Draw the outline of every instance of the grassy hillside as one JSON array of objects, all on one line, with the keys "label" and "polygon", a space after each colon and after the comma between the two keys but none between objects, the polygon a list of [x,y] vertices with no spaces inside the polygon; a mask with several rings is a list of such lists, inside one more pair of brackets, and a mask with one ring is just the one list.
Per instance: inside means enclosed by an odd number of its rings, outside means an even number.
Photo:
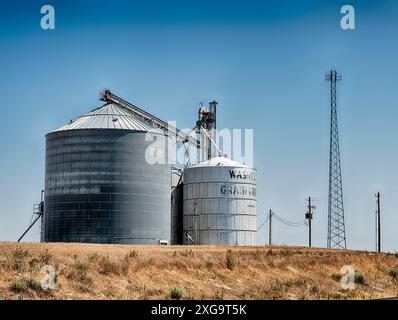
[{"label": "grassy hillside", "polygon": [[[169,299],[173,298],[192,299],[366,299],[398,296],[398,255],[288,247],[229,248],[225,247],[139,246],[72,244],[16,244],[2,243],[0,247],[0,299]],[[345,265],[351,265],[356,271],[356,288],[352,290],[342,290],[340,286],[340,269]],[[43,290],[40,284],[43,274],[39,272],[44,265],[51,265],[56,273],[55,279],[56,285],[54,290]]]}]

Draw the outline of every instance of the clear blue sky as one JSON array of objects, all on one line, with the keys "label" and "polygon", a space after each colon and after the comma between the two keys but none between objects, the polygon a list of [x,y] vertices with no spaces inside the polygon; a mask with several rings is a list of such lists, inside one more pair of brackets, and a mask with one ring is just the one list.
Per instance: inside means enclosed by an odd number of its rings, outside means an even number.
[{"label": "clear blue sky", "polygon": [[[199,101],[207,102],[214,98],[219,101],[219,127],[254,128],[255,166],[258,171],[258,220],[263,222],[266,209],[271,208],[286,220],[303,221],[306,197],[311,194],[316,200],[314,227],[314,246],[326,246],[327,220],[329,104],[328,87],[324,80],[325,71],[335,68],[343,74],[338,100],[348,245],[352,249],[374,249],[374,232],[375,192],[382,192],[383,248],[390,251],[398,250],[398,151],[396,146],[398,110],[396,101],[398,64],[398,4],[395,0],[343,1],[336,0],[264,1],[21,1],[1,0],[0,5],[0,67],[1,75],[0,178],[0,241],[15,241],[31,219],[32,204],[38,201],[44,182],[44,134],[101,104],[97,99],[99,91],[106,87],[166,120],[175,120],[182,128],[193,127]],[[289,228],[276,222],[274,226],[274,243],[305,246],[308,232],[305,228]],[[353,4],[356,10],[357,29],[353,31],[340,30],[340,7],[345,4]],[[52,4],[56,11],[56,31],[40,30],[40,9],[42,4]],[[39,240],[37,228],[26,238],[31,241]],[[266,228],[259,233],[259,243],[264,243]]]}]

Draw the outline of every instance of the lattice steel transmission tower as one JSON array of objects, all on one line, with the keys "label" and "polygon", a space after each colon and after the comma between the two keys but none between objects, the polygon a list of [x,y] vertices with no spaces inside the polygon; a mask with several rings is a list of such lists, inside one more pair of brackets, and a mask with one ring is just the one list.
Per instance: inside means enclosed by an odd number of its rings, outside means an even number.
[{"label": "lattice steel transmission tower", "polygon": [[330,73],[326,74],[326,80],[330,81],[331,101],[330,145],[329,180],[328,216],[328,229],[327,248],[346,249],[346,240],[344,214],[343,195],[340,154],[338,129],[337,106],[337,81],[342,80],[342,76],[332,69]]}]

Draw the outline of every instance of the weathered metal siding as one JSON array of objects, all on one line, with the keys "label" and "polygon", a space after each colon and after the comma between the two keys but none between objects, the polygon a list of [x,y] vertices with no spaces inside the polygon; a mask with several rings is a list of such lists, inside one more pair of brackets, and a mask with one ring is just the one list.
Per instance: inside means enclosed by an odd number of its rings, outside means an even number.
[{"label": "weathered metal siding", "polygon": [[176,245],[183,244],[183,207],[182,180],[181,178],[182,172],[177,171],[173,171],[172,174],[171,197],[171,244]]},{"label": "weathered metal siding", "polygon": [[[184,228],[184,235],[188,232],[192,235],[195,230],[195,219],[198,226],[199,236],[199,244],[234,245],[247,246],[256,245],[256,234],[257,230],[256,211],[256,189],[255,170],[247,168],[219,166],[202,166],[187,168],[184,173],[183,196]],[[187,244],[192,243],[184,236],[184,243]],[[195,218],[195,202],[197,204],[196,213],[198,218]]]},{"label": "weathered metal siding", "polygon": [[[136,132],[128,130],[100,129],[80,129],[55,132],[46,135],[45,211],[42,229],[42,241],[47,242],[123,243],[130,244],[156,244],[160,240],[170,241],[170,165],[150,165],[145,160],[145,152],[151,141],[145,141],[145,132]],[[161,147],[158,152],[166,152]]]}]

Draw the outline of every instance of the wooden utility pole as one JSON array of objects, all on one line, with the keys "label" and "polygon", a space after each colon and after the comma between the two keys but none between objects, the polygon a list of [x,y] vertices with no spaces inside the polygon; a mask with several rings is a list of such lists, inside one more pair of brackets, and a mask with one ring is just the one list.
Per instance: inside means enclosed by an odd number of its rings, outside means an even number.
[{"label": "wooden utility pole", "polygon": [[305,217],[309,222],[308,221],[309,231],[309,247],[312,247],[312,222],[313,216],[312,209],[315,209],[315,206],[312,205],[312,200],[310,196],[307,201],[308,201],[308,207],[307,205],[308,211]]},{"label": "wooden utility pole", "polygon": [[377,201],[377,226],[376,224],[377,231],[376,229],[377,235],[377,252],[381,253],[381,219],[380,200],[380,193],[379,191],[376,195]]},{"label": "wooden utility pole", "polygon": [[272,244],[272,216],[273,214],[271,208],[269,211],[269,236],[268,243],[270,247]]}]

